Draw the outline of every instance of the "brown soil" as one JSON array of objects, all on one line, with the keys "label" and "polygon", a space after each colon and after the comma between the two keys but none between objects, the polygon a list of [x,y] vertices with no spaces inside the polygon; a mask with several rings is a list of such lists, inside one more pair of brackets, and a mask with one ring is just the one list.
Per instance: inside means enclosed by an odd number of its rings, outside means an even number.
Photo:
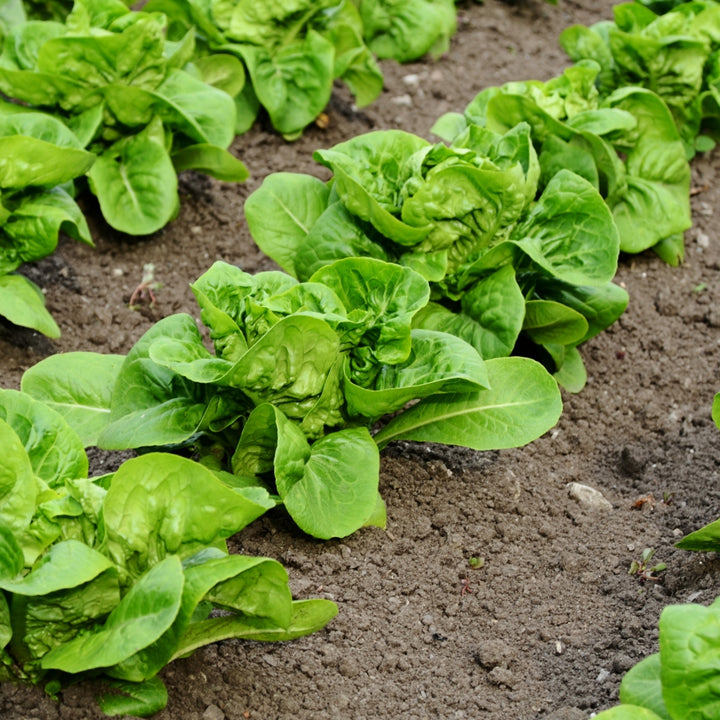
[{"label": "brown soil", "polygon": [[[435,445],[396,443],[383,454],[381,488],[388,505],[388,530],[366,529],[342,541],[318,542],[301,535],[278,510],[236,536],[234,550],[277,558],[288,568],[295,597],[332,597],[341,611],[325,631],[287,644],[226,642],[174,663],[163,672],[171,700],[157,720],[289,719],[298,720],[482,718],[486,720],[579,720],[615,703],[620,677],[632,664],[656,649],[658,614],[666,604],[695,600],[708,604],[718,593],[720,559],[675,550],[677,538],[720,516],[718,431],[709,419],[713,394],[719,390],[720,322],[720,255],[713,209],[720,203],[720,155],[694,161],[694,228],[687,233],[687,261],[682,268],[669,268],[651,254],[622,260],[618,278],[631,294],[628,313],[612,328],[582,348],[590,379],[582,394],[567,397],[563,417],[554,431],[524,449],[483,454]],[[177,311],[198,314],[188,284],[218,258],[252,271],[274,267],[252,244],[241,213],[244,199],[269,172],[287,170],[324,174],[311,158],[312,151],[372,129],[400,127],[428,137],[431,124],[444,110],[461,110],[481,88],[515,79],[549,79],[568,63],[556,44],[560,29],[576,21],[586,24],[611,17],[612,0],[504,3],[489,0],[460,7],[461,27],[446,58],[404,66],[383,63],[387,87],[377,104],[358,112],[340,86],[329,106],[330,128],[310,128],[299,142],[288,145],[262,126],[237,139],[234,149],[251,170],[252,180],[237,187],[190,174],[181,179],[183,203],[179,218],[151,239],[120,237],[95,219],[96,250],[63,241],[56,254],[26,271],[42,286],[64,336],[55,342],[16,328],[0,326],[0,376],[3,386],[17,388],[23,370],[53,351],[125,352],[156,319]],[[76,720],[103,717],[93,702],[97,688],[87,684],[63,691],[58,704],[37,688],[5,685],[0,688],[0,717],[9,720]],[[150,261],[162,286],[155,309],[129,310],[126,302]],[[650,546],[669,568],[658,582],[642,582],[627,573],[632,560]],[[580,482],[601,490],[613,508],[592,511],[568,496],[568,482]],[[482,568],[471,568],[470,557],[485,559]],[[97,474],[107,458],[93,455]],[[651,494],[656,502],[635,503]]]}]

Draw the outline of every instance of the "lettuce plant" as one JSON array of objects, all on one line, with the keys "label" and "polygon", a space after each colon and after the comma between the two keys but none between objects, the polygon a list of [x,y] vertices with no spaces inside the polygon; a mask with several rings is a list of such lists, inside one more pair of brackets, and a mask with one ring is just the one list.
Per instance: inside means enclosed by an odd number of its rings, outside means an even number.
[{"label": "lettuce plant", "polygon": [[231,55],[241,60],[250,79],[237,99],[238,117],[237,134],[242,133],[252,125],[260,106],[266,109],[274,128],[289,140],[295,139],[327,106],[335,77],[344,80],[354,94],[358,106],[367,105],[379,95],[383,85],[383,78],[372,53],[363,41],[363,26],[355,6],[348,0],[231,0],[207,2],[203,0],[151,0],[146,7],[167,13],[173,22],[173,32],[182,35],[196,26],[204,53]]},{"label": "lettuce plant", "polygon": [[50,337],[58,337],[61,331],[46,309],[41,291],[29,279],[15,272],[23,263],[36,261],[54,252],[60,231],[92,246],[91,236],[83,215],[73,199],[73,180],[88,171],[96,158],[82,148],[81,143],[63,123],[51,117],[11,103],[0,102],[0,155],[2,159],[0,170],[0,315],[15,324],[34,329]]},{"label": "lettuce plant", "polygon": [[335,604],[324,600],[292,601],[285,570],[275,560],[229,555],[224,541],[276,503],[260,488],[229,487],[208,469],[188,459],[158,452],[126,461],[113,475],[90,479],[82,442],[58,413],[23,393],[0,389],[0,570],[0,680],[42,682],[54,693],[66,683],[101,676],[122,694],[104,696],[100,705],[110,714],[149,715],[165,706],[168,694],[156,674],[169,662],[206,644],[231,637],[261,640],[291,639],[321,628],[337,613]]},{"label": "lettuce plant", "polygon": [[619,237],[608,208],[590,182],[565,169],[553,176],[537,198],[541,171],[528,123],[522,123],[503,135],[478,126],[470,127],[448,147],[399,130],[373,132],[315,153],[315,158],[334,172],[330,183],[324,184],[312,176],[283,173],[272,175],[247,199],[245,210],[249,228],[260,248],[289,272],[302,280],[342,256],[368,256],[385,259],[416,270],[431,283],[431,300],[412,320],[416,329],[448,331],[470,343],[485,360],[505,357],[528,341],[540,347],[548,365],[560,371],[559,380],[571,390],[584,385],[584,367],[575,347],[612,323],[624,309],[628,296],[611,282],[617,267]]},{"label": "lettuce plant", "polygon": [[216,263],[192,285],[214,351],[207,350],[195,320],[185,313],[164,318],[146,332],[118,367],[117,356],[73,353],[49,357],[25,373],[22,390],[55,406],[89,441],[105,448],[164,448],[197,456],[229,483],[240,486],[268,484],[301,529],[317,537],[346,536],[365,524],[384,525],[384,506],[378,495],[379,449],[394,439],[440,442],[484,450],[511,447],[530,442],[554,425],[562,408],[557,385],[540,364],[525,358],[502,358],[484,362],[473,347],[451,334],[411,327],[412,318],[428,304],[428,283],[412,269],[369,258],[347,258],[321,268],[303,284],[282,272],[265,272],[253,276],[225,263]]},{"label": "lettuce plant", "polygon": [[595,85],[602,71],[595,61],[585,60],[567,69],[562,75],[544,83],[537,81],[513,82],[483,90],[468,105],[462,114],[450,113],[440,118],[432,130],[448,141],[475,124],[503,134],[523,120],[530,124],[541,167],[541,188],[559,169],[568,168],[590,181],[601,193],[611,210],[620,235],[620,250],[634,254],[652,248],[667,262],[677,265],[684,256],[683,232],[691,226],[689,193],[690,171],[684,148],[670,112],[660,96],[643,88],[621,88],[602,99]]},{"label": "lettuce plant", "polygon": [[352,0],[358,9],[362,23],[363,35],[372,52],[380,58],[389,58],[403,63],[418,59],[429,52],[434,57],[438,57],[448,50],[450,40],[457,28],[455,0]]},{"label": "lettuce plant", "polygon": [[589,27],[575,25],[563,31],[559,39],[563,48],[573,60],[592,59],[602,67],[597,86],[604,98],[615,90],[627,86],[642,86],[658,94],[670,108],[689,157],[697,151],[709,150],[720,136],[718,121],[720,117],[720,66],[718,62],[718,34],[720,30],[720,5],[712,0],[681,3],[660,15],[639,3],[622,3],[614,7],[614,22],[604,21]]},{"label": "lettuce plant", "polygon": [[132,12],[119,0],[77,0],[65,23],[25,21],[14,15],[0,57],[0,89],[7,97],[54,115],[66,123],[86,148],[98,158],[88,172],[89,188],[97,195],[103,215],[110,225],[126,233],[141,235],[157,231],[175,216],[179,205],[176,172],[195,168],[224,180],[243,180],[248,176],[244,165],[225,150],[234,138],[236,110],[232,97],[198,78],[199,70],[183,70],[193,55],[193,34],[178,43],[165,42],[167,20],[161,13]]}]

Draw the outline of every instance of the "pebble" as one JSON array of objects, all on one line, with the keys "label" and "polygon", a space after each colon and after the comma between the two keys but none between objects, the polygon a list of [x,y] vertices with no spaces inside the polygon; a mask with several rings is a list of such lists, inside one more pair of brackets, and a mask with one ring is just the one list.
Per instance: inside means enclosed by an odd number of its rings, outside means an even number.
[{"label": "pebble", "polygon": [[601,669],[596,678],[596,682],[599,683],[603,683],[610,676],[610,672],[609,671],[605,669]]},{"label": "pebble", "polygon": [[211,704],[205,710],[202,716],[203,720],[225,720],[225,714],[217,705]]},{"label": "pebble", "polygon": [[595,510],[608,510],[612,509],[612,504],[603,496],[601,492],[594,488],[580,483],[572,482],[567,484],[568,494],[575,500],[588,509]]},{"label": "pebble", "polygon": [[412,98],[409,94],[404,94],[391,98],[391,102],[397,105],[410,107],[413,103]]},{"label": "pebble", "polygon": [[705,216],[712,216],[714,213],[713,207],[708,203],[703,201],[699,203],[698,213]]}]

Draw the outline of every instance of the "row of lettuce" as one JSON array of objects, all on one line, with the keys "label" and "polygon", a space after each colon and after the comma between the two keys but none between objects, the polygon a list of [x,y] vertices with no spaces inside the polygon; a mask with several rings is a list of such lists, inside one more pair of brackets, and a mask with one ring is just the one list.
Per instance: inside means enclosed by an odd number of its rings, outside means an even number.
[{"label": "row of lettuce", "polygon": [[[295,138],[326,106],[335,77],[347,82],[360,105],[373,101],[383,86],[375,55],[405,60],[444,50],[456,26],[455,5],[448,0],[416,0],[402,4],[385,0],[295,0],[291,3],[203,2],[196,0],[152,0],[140,11],[130,11],[122,1],[77,0],[70,12],[65,3],[23,3],[19,0],[0,2],[0,91],[7,101],[0,103],[0,138],[6,158],[0,182],[2,209],[0,269],[0,316],[55,337],[60,330],[43,308],[42,295],[16,269],[55,250],[59,230],[90,244],[90,232],[72,197],[86,187],[97,196],[102,213],[110,225],[127,234],[149,235],[167,224],[178,212],[177,173],[190,168],[229,182],[247,178],[247,168],[227,150],[234,137],[250,128],[262,106],[280,133]],[[712,2],[692,2],[659,16],[638,2],[617,6],[615,22],[568,29],[561,39],[566,50],[587,70],[586,78],[567,78],[571,85],[585,82],[586,89],[574,87],[566,104],[562,88],[518,84],[486,91],[467,107],[463,118],[450,115],[435,127],[440,136],[450,140],[470,123],[504,131],[525,120],[532,126],[535,148],[544,150],[545,183],[555,166],[569,167],[596,184],[626,230],[624,250],[635,253],[649,244],[645,226],[634,224],[634,204],[661,208],[658,251],[676,263],[682,252],[681,232],[688,224],[684,164],[672,156],[662,163],[647,146],[675,142],[662,117],[655,133],[642,140],[662,110],[638,107],[649,100],[610,98],[623,86],[646,86],[667,102],[688,152],[709,147],[717,131],[717,5]],[[577,113],[605,103],[632,104],[649,120],[634,127],[630,118],[573,119]],[[620,168],[612,149],[625,153],[624,144],[634,148],[634,155]],[[536,118],[534,103],[496,98],[493,93],[537,100],[542,111]],[[28,19],[28,7],[53,19]],[[38,162],[29,167],[23,160],[31,154]],[[589,66],[598,70],[593,84]]]},{"label": "row of lettuce", "polygon": [[380,92],[384,83],[375,55],[405,60],[444,51],[457,24],[453,0],[414,0],[404,3],[375,0],[295,0],[288,2],[152,0],[140,11],[132,11],[120,0],[78,0],[74,3],[0,0],[0,140],[4,159],[0,176],[0,316],[55,338],[60,332],[35,285],[15,271],[24,263],[36,261],[55,251],[59,231],[92,245],[87,224],[73,197],[87,189],[97,197],[104,220],[121,232],[143,236],[159,230],[177,215],[179,204],[177,172],[192,169],[225,181],[243,181],[249,175],[245,165],[227,150],[235,136],[249,129],[262,107],[277,130],[288,138],[297,137],[327,105],[335,77],[345,80],[360,105],[369,104]]},{"label": "row of lettuce", "polygon": [[[705,142],[678,131],[676,115],[653,89],[604,85],[607,69],[596,52],[549,82],[513,83],[482,92],[463,112],[441,118],[434,129],[446,142],[435,144],[400,130],[370,133],[315,154],[334,174],[330,183],[291,173],[272,174],[246,202],[246,218],[257,243],[286,270],[253,275],[217,262],[192,285],[204,330],[187,314],[170,315],[149,329],[126,356],[72,353],[50,357],[25,372],[21,392],[1,391],[0,430],[7,451],[0,464],[0,674],[59,687],[72,676],[112,678],[124,695],[104,700],[106,711],[148,715],[167,701],[156,674],[168,661],[221,638],[288,639],[323,627],[337,608],[322,600],[292,602],[284,570],[272,560],[228,556],[225,539],[280,503],[302,530],[318,538],[343,537],[366,525],[385,525],[385,506],[378,492],[380,450],[391,440],[438,442],[484,450],[521,446],[553,427],[562,411],[558,383],[578,391],[586,380],[577,346],[615,321],[627,305],[626,291],[612,283],[620,253],[654,249],[670,263],[682,259],[682,232],[690,225],[688,157]],[[239,167],[222,145],[203,141],[189,129],[215,126],[210,101],[219,92],[184,62],[188,32],[154,55],[166,16],[78,0],[60,35],[36,42],[35,49],[56,43],[36,86],[71,98],[80,95],[71,76],[51,81],[52,70],[75,52],[66,48],[67,26],[116,28],[84,39],[83,62],[108,60],[95,41],[134,32],[136,56],[126,49],[111,61],[129,74],[160,81],[150,89],[118,85],[73,117],[75,125],[5,102],[5,123],[37,123],[38,133],[9,133],[7,145],[31,143],[7,164],[9,177],[23,172],[36,142],[48,142],[87,171],[93,188],[129,178],[122,162],[144,137],[141,158],[161,149],[172,168]],[[71,173],[29,190],[44,207],[53,231],[68,230],[89,241],[83,216],[72,212]],[[85,447],[142,451],[112,475],[89,479]],[[638,3],[616,9],[616,24],[587,30],[607,39],[632,15],[640,35],[662,19]],[[681,4],[675,21],[708,28],[715,3]],[[141,133],[121,138],[113,102],[120,113],[149,112]],[[246,58],[227,52],[200,62],[221,77],[227,62],[248,65]],[[9,71],[0,60],[0,83],[12,76],[31,93],[34,81],[19,67]],[[91,148],[106,135],[107,164]],[[202,86],[206,105],[196,106],[189,88]],[[18,60],[34,54],[19,41],[13,44]],[[3,201],[24,189],[1,183]],[[89,69],[74,56],[70,65],[84,78]],[[68,136],[93,138],[86,143],[54,142]],[[57,161],[41,171],[63,173]]]},{"label": "row of lettuce", "polygon": [[[285,571],[275,560],[228,555],[225,540],[280,503],[303,531],[320,538],[345,536],[365,525],[385,526],[385,506],[379,494],[379,452],[389,441],[401,439],[462,444],[482,450],[529,443],[554,425],[562,409],[558,385],[539,363],[523,357],[483,360],[473,347],[451,334],[412,328],[412,317],[428,303],[430,286],[416,271],[372,258],[346,258],[323,268],[302,284],[281,271],[249,275],[231,265],[217,263],[192,286],[215,353],[207,351],[194,318],[178,313],[153,325],[126,357],[88,353],[52,355],[25,372],[21,391],[0,390],[0,679],[43,682],[50,693],[68,683],[100,676],[112,686],[100,703],[107,713],[152,714],[168,701],[158,673],[164,665],[207,643],[232,637],[259,640],[290,640],[323,627],[338,610],[332,601],[292,600]],[[88,479],[87,446],[141,450],[112,474]]]}]

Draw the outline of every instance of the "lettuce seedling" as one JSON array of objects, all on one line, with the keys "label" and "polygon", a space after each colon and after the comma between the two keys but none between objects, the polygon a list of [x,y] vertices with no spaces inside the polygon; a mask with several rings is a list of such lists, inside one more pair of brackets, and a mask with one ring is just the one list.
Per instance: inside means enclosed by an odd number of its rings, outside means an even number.
[{"label": "lettuce seedling", "polygon": [[276,504],[262,487],[229,487],[210,470],[188,459],[154,452],[125,462],[113,475],[88,479],[88,464],[81,440],[58,413],[28,395],[0,389],[0,581],[0,680],[22,680],[56,687],[101,675],[125,695],[105,697],[101,704],[106,711],[145,716],[163,708],[168,697],[157,673],[169,662],[211,642],[229,638],[264,640],[292,639],[321,628],[337,613],[336,605],[326,600],[292,601],[285,569],[274,560],[227,554],[225,540]]},{"label": "lettuce seedling", "polygon": [[253,123],[261,106],[266,109],[273,127],[290,141],[299,137],[307,125],[314,121],[327,105],[335,77],[345,80],[360,108],[376,99],[382,89],[383,77],[372,53],[363,40],[363,24],[351,0],[264,0],[232,0],[222,3],[210,3],[199,0],[151,0],[146,7],[167,13],[172,23],[173,37],[197,30],[202,55],[209,55],[209,59],[201,58],[199,64],[222,62],[217,58],[231,56],[241,61],[250,79],[237,99],[238,115],[237,134],[245,132]]},{"label": "lettuce seedling", "polygon": [[472,345],[485,360],[506,357],[526,341],[541,347],[549,365],[563,374],[558,377],[568,389],[581,389],[586,375],[576,347],[612,323],[624,309],[628,295],[611,282],[617,267],[619,239],[611,214],[594,186],[579,175],[564,169],[553,176],[539,194],[541,170],[528,123],[522,123],[502,135],[478,126],[470,127],[450,145],[432,145],[420,137],[398,130],[372,132],[314,154],[317,160],[332,170],[334,176],[328,185],[308,175],[281,173],[270,175],[248,199],[244,208],[250,230],[260,248],[293,275],[305,280],[324,265],[345,256],[372,256],[414,269],[431,283],[431,300],[413,319],[414,328],[451,332]]},{"label": "lettuce seedling", "polygon": [[[384,506],[378,495],[379,450],[394,439],[440,442],[484,450],[511,447],[530,442],[554,425],[562,407],[556,383],[538,363],[525,358],[501,358],[484,362],[473,347],[449,333],[412,327],[413,318],[426,306],[431,291],[426,280],[409,268],[370,258],[346,258],[321,267],[303,284],[283,272],[264,272],[253,276],[222,262],[216,263],[192,285],[214,351],[208,351],[194,319],[185,313],[164,318],[146,332],[118,367],[112,357],[67,354],[48,358],[26,372],[22,384],[24,391],[53,403],[84,436],[105,448],[164,448],[197,456],[230,484],[268,484],[302,530],[319,538],[346,536],[365,524],[385,525]],[[82,383],[76,370],[83,366]]]},{"label": "lettuce seedling", "polygon": [[0,101],[0,155],[3,160],[0,170],[0,315],[15,324],[34,329],[50,337],[58,337],[61,331],[46,309],[43,295],[37,286],[24,276],[15,272],[24,263],[36,261],[55,252],[60,231],[78,240],[92,245],[90,233],[84,218],[73,198],[73,180],[85,174],[94,162],[94,155],[84,150],[80,142],[63,123],[47,115],[16,105]]},{"label": "lettuce seedling", "polygon": [[0,58],[0,90],[9,98],[55,115],[65,123],[97,159],[88,172],[89,187],[98,198],[103,216],[115,229],[138,235],[153,233],[175,217],[179,204],[176,172],[195,168],[223,180],[238,181],[247,178],[246,167],[225,150],[234,138],[235,105],[230,95],[198,78],[199,71],[187,64],[193,54],[193,34],[175,44],[165,42],[167,19],[160,13],[132,12],[119,0],[77,0],[65,23],[17,20],[11,24]]}]

